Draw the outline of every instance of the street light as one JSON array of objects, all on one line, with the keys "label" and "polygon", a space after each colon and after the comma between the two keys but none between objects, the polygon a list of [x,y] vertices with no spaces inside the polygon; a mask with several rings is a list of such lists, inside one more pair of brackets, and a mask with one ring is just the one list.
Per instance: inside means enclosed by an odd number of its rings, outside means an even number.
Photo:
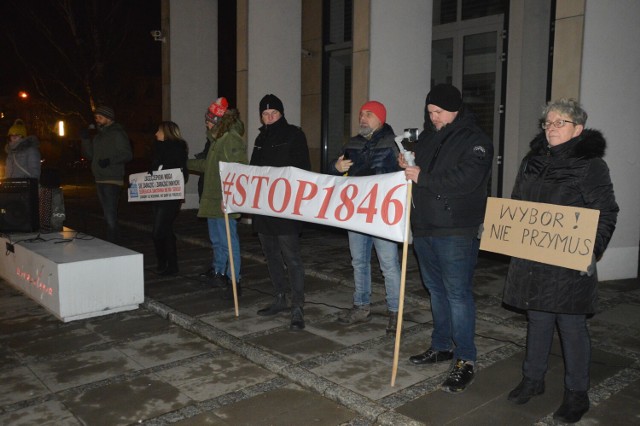
[{"label": "street light", "polygon": [[64,121],[61,120],[57,122],[58,134],[60,137],[65,136],[65,126]]},{"label": "street light", "polygon": [[20,91],[18,94],[19,98],[26,100],[29,96],[29,94],[25,91]]}]

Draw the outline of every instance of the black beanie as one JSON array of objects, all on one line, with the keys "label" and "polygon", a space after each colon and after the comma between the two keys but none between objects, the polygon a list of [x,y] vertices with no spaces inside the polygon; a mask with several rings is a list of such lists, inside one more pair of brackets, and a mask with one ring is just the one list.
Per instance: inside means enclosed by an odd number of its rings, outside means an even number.
[{"label": "black beanie", "polygon": [[113,108],[110,107],[105,105],[100,105],[95,109],[94,114],[95,115],[101,115],[111,120],[115,120],[115,116]]},{"label": "black beanie", "polygon": [[450,112],[455,112],[459,111],[462,104],[462,97],[460,91],[455,87],[449,84],[438,84],[431,89],[426,99],[426,105],[432,104]]},{"label": "black beanie", "polygon": [[276,96],[272,94],[267,94],[261,99],[259,106],[259,111],[261,115],[264,110],[273,109],[279,111],[284,117],[284,108],[281,100]]}]

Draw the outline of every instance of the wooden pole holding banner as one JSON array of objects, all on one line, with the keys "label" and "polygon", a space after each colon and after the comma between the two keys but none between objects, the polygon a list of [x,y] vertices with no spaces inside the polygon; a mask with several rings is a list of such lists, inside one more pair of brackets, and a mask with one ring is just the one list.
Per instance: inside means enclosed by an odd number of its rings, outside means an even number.
[{"label": "wooden pole holding banner", "polygon": [[235,316],[238,317],[239,315],[239,309],[237,291],[237,286],[235,276],[235,270],[234,259],[231,240],[230,231],[229,218],[225,208],[224,214],[228,249],[230,266],[232,286],[233,295],[235,311]]},{"label": "wooden pole holding banner", "polygon": [[395,381],[397,374],[402,327],[406,276],[407,261],[409,238],[411,208],[412,190],[412,182],[410,179],[407,185],[406,209],[407,209],[404,235],[402,260],[401,269],[401,276],[398,313],[396,331],[393,364],[392,370],[391,387],[395,386]]}]

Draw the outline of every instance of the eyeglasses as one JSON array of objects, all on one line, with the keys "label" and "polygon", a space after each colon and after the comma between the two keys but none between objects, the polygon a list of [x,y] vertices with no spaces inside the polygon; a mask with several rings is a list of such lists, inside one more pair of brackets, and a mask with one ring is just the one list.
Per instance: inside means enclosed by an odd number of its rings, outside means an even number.
[{"label": "eyeglasses", "polygon": [[550,121],[545,121],[540,123],[541,128],[544,130],[550,128],[552,124],[555,128],[559,128],[563,127],[566,123],[570,123],[575,125],[576,123],[572,121],[562,119],[558,119],[558,120],[552,122]]}]

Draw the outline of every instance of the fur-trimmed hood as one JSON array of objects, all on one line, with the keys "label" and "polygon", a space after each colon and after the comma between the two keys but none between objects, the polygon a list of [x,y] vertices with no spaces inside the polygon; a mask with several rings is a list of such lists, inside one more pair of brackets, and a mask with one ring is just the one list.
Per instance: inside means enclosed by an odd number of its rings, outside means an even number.
[{"label": "fur-trimmed hood", "polygon": [[544,132],[540,132],[530,143],[530,149],[529,156],[545,153],[550,150],[552,155],[565,155],[569,157],[583,158],[587,159],[594,158],[600,158],[604,157],[606,149],[606,141],[600,130],[590,129],[584,129],[580,135],[560,145],[553,147],[549,146]]}]

